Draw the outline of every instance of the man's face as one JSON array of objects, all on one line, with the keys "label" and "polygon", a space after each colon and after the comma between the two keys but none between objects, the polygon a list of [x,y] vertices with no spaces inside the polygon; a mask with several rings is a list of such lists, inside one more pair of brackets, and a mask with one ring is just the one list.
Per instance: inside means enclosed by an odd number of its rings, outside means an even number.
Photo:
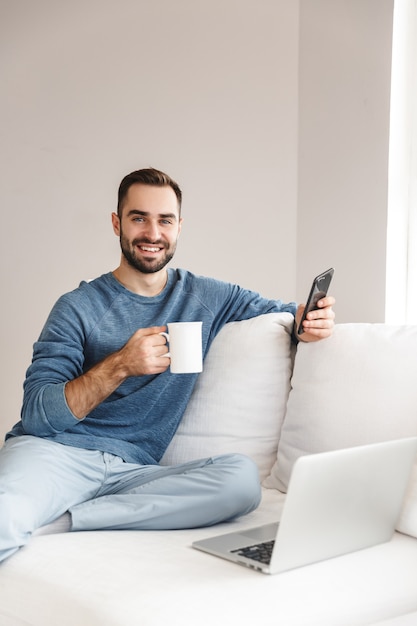
[{"label": "man's face", "polygon": [[130,266],[145,274],[154,273],[162,270],[172,258],[175,252],[182,220],[179,216],[179,209],[176,195],[171,187],[157,187],[141,184],[134,184],[129,189],[123,206],[121,220],[116,214],[112,214],[114,233],[119,236],[122,253]]}]

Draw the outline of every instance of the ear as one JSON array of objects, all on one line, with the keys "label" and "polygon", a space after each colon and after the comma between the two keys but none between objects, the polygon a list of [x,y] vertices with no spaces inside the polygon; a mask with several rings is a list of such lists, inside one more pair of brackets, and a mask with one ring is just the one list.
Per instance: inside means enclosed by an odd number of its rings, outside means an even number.
[{"label": "ear", "polygon": [[120,237],[120,219],[117,214],[113,212],[111,216],[112,220],[112,224],[114,232],[116,236]]},{"label": "ear", "polygon": [[183,220],[182,216],[179,220],[178,231],[178,235],[177,239],[179,237],[181,232]]}]

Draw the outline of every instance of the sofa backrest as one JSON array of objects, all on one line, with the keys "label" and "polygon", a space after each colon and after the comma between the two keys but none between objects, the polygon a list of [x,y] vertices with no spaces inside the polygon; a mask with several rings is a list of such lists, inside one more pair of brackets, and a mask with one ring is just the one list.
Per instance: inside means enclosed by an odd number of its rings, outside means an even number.
[{"label": "sofa backrest", "polygon": [[[380,324],[337,324],[333,336],[327,340],[312,344],[299,344],[295,361],[291,390],[280,439],[276,461],[269,477],[265,479],[264,486],[286,491],[293,466],[297,458],[301,455],[383,441],[408,437],[417,435],[417,326],[391,326]],[[417,537],[417,460],[411,475],[401,516],[397,524],[398,531]]]},{"label": "sofa backrest", "polygon": [[243,321],[229,323],[219,333],[212,344],[190,401],[181,423],[161,462],[163,464],[173,464],[230,452],[245,453],[257,462],[262,480],[268,476],[275,461],[280,432],[285,413],[292,372],[293,354],[291,339],[293,316],[288,313],[272,313]]},{"label": "sofa backrest", "polygon": [[[293,372],[294,350],[291,345],[292,316],[288,314],[271,314],[226,325],[213,342],[189,405],[179,428],[161,462],[171,464],[228,452],[241,452],[251,457],[257,462],[264,487],[286,491],[294,462],[301,455],[417,435],[417,326],[394,326],[360,323],[336,325],[331,338],[315,343],[297,345]],[[416,462],[398,529],[417,537],[417,466]]]},{"label": "sofa backrest", "polygon": [[312,344],[299,344],[296,357],[287,409],[279,444],[277,460],[267,484],[285,492],[295,460],[301,455],[417,435],[417,326],[392,326],[381,324],[354,323],[336,325],[332,338]]}]

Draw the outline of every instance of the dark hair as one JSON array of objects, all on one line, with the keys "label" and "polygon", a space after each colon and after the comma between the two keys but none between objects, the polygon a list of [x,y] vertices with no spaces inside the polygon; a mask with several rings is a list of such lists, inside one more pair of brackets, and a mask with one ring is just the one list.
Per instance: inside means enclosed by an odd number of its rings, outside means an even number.
[{"label": "dark hair", "polygon": [[181,212],[182,194],[180,187],[172,178],[163,172],[153,168],[145,168],[130,173],[123,178],[120,184],[118,192],[118,197],[117,212],[120,218],[122,212],[123,204],[129,189],[134,184],[142,184],[161,187],[168,186],[172,188],[176,195],[178,202],[179,213]]}]

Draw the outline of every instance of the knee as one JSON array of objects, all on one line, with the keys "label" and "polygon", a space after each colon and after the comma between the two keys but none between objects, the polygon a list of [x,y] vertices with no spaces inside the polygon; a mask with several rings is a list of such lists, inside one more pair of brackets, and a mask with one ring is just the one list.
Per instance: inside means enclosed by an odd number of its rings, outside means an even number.
[{"label": "knee", "polygon": [[18,515],[18,511],[22,508],[17,506],[15,501],[4,493],[0,495],[0,562],[15,552],[21,547],[26,544],[30,537],[31,533],[30,525],[28,522],[29,516],[25,515]]},{"label": "knee", "polygon": [[216,457],[216,461],[221,463],[225,472],[223,483],[223,497],[228,504],[231,510],[230,518],[246,514],[254,510],[259,506],[261,499],[261,488],[258,468],[255,462],[250,458],[241,454],[230,454]]}]

